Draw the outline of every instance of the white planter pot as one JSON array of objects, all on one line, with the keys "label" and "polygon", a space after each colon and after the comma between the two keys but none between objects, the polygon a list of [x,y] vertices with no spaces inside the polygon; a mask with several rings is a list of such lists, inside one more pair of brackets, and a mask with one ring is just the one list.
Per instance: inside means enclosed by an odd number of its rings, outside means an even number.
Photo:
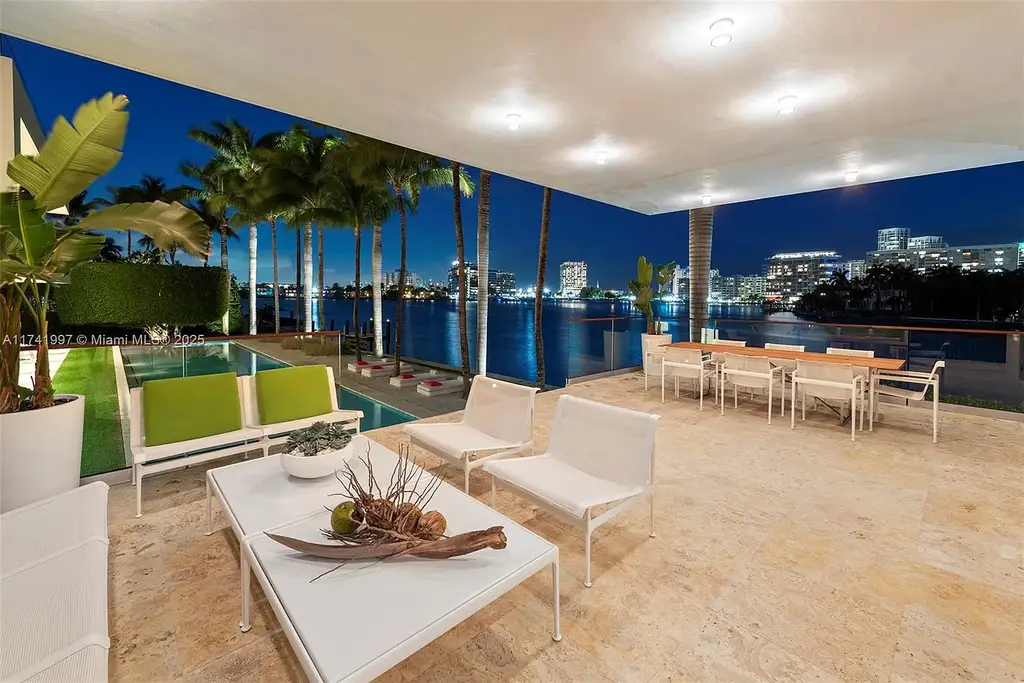
[{"label": "white planter pot", "polygon": [[0,512],[5,512],[76,488],[80,484],[85,397],[78,395],[56,395],[56,399],[69,398],[75,399],[49,408],[0,415]]},{"label": "white planter pot", "polygon": [[281,463],[284,470],[289,474],[298,478],[311,479],[319,478],[331,475],[341,468],[347,456],[353,452],[351,443],[340,450],[326,451],[313,456],[294,455],[290,453],[281,453]]}]

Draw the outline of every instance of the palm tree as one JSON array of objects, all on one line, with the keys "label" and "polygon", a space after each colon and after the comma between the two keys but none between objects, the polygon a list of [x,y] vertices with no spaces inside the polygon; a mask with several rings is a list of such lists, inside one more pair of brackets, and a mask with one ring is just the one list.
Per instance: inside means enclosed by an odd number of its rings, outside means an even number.
[{"label": "palm tree", "polygon": [[209,131],[197,126],[188,132],[190,137],[214,150],[215,155],[211,163],[216,164],[222,173],[236,182],[233,206],[236,210],[235,223],[247,223],[249,228],[249,334],[257,334],[256,303],[258,248],[258,222],[266,217],[257,190],[267,158],[261,154],[261,150],[270,150],[276,147],[281,136],[277,133],[272,133],[256,140],[250,130],[233,119],[229,119],[227,123],[213,121]]},{"label": "palm tree", "polygon": [[477,252],[478,294],[477,319],[478,373],[485,376],[487,369],[487,344],[489,289],[489,238],[490,190],[491,172],[481,169],[478,205]]},{"label": "palm tree", "polygon": [[109,202],[101,198],[86,200],[87,192],[83,191],[71,199],[65,206],[68,214],[62,217],[62,224],[66,227],[76,225],[90,213],[96,209],[111,205]]},{"label": "palm tree", "polygon": [[[394,203],[392,199],[385,191],[374,196],[374,201],[369,203],[367,217],[373,228],[371,253],[374,336],[374,356],[380,358],[384,352],[382,298],[382,226],[387,220]],[[358,299],[360,289],[356,288],[355,293]]]},{"label": "palm tree", "polygon": [[[343,143],[333,135],[316,136],[303,126],[296,125],[280,138],[278,152],[267,167],[264,182],[273,191],[267,199],[275,206],[290,206],[284,215],[290,224],[303,226],[303,266],[302,281],[304,297],[304,330],[308,332],[313,329],[311,288],[313,277],[312,241],[314,224],[325,226],[344,225],[345,215],[340,206],[338,184],[332,161],[333,151]],[[322,285],[319,296],[322,304]]]},{"label": "palm tree", "polygon": [[[201,200],[195,200],[184,203],[186,206],[199,216],[207,231],[205,248],[209,251],[210,246],[212,242],[212,234],[218,230],[220,223],[220,217],[218,213],[212,209],[208,202]],[[207,252],[202,257],[204,267],[208,265],[209,255]]]},{"label": "palm tree", "polygon": [[466,280],[464,237],[461,210],[461,182],[460,163],[452,160],[451,165],[453,184],[453,207],[455,230],[458,268],[459,294],[457,305],[458,309],[459,335],[463,382],[462,397],[468,398],[470,382],[470,365],[467,312],[468,284]]},{"label": "palm tree", "polygon": [[[103,199],[96,200],[99,206],[111,206],[116,204],[161,201],[167,203],[181,200],[184,195],[184,187],[168,187],[166,181],[161,177],[148,174],[144,174],[138,184],[118,187],[108,187],[108,192],[111,196],[109,200]],[[132,230],[127,230],[127,253],[130,257],[132,250]]]},{"label": "palm tree", "polygon": [[542,300],[547,258],[548,237],[550,218],[551,188],[545,186],[543,193],[536,288],[534,312],[534,336],[538,386],[543,390],[545,383],[545,366],[543,352],[542,321]]},{"label": "palm tree", "polygon": [[[352,166],[354,174],[365,182],[381,182],[389,187],[394,197],[400,220],[400,262],[398,283],[399,299],[396,309],[396,337],[393,374],[397,376],[400,372],[405,282],[407,267],[407,207],[417,207],[422,187],[452,186],[452,170],[437,157],[379,140],[352,133],[346,133],[352,152]],[[471,196],[473,189],[472,181],[463,168],[460,183],[464,195]]]},{"label": "palm tree", "polygon": [[[230,225],[227,216],[228,209],[238,203],[236,192],[238,185],[219,165],[212,161],[201,167],[189,162],[182,164],[180,172],[197,183],[198,187],[185,186],[179,189],[183,197],[191,200],[204,202],[208,208],[218,216],[218,231],[220,235],[220,247],[221,267],[229,272],[228,239],[239,237]],[[226,311],[222,323],[224,335],[229,333],[229,315]]]}]

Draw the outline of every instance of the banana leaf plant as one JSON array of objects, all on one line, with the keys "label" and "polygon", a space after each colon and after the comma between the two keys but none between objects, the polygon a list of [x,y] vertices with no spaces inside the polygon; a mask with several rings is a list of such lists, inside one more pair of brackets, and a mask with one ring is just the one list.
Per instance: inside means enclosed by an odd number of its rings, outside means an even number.
[{"label": "banana leaf plant", "polygon": [[634,304],[644,315],[647,325],[647,334],[656,334],[658,329],[652,303],[661,295],[663,289],[673,278],[676,266],[674,262],[657,266],[648,261],[645,257],[640,256],[637,263],[637,278],[628,283],[629,290],[635,297]]},{"label": "banana leaf plant", "polygon": [[[7,165],[7,175],[17,185],[0,190],[0,396],[0,414],[45,407],[55,404],[49,367],[47,309],[53,286],[61,284],[75,267],[99,255],[106,237],[95,230],[136,230],[150,237],[161,249],[175,246],[192,255],[208,253],[208,232],[201,218],[181,204],[158,202],[121,204],[94,211],[74,225],[57,227],[44,213],[63,206],[113,168],[120,160],[129,117],[126,96],[108,94],[80,105],[71,122],[59,116],[37,156],[18,155]],[[33,388],[18,387],[20,345],[28,340],[37,350]],[[25,310],[36,327],[30,336],[22,336],[21,319]]]}]

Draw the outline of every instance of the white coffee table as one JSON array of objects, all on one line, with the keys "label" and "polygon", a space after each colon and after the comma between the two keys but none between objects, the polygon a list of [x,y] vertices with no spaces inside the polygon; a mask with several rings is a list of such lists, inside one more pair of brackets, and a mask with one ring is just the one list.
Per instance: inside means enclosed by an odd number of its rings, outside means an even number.
[{"label": "white coffee table", "polygon": [[[446,482],[439,487],[429,507],[441,511],[448,520],[448,534],[502,525],[509,545],[504,550],[485,550],[450,560],[399,559],[352,561],[312,582],[314,578],[340,563],[306,556],[279,545],[262,532],[269,531],[306,540],[324,542],[320,530],[330,522],[325,507],[342,500],[328,495],[342,490],[334,476],[312,481],[292,478],[281,467],[278,456],[268,456],[207,471],[208,523],[214,494],[220,501],[241,546],[242,594],[242,631],[249,631],[250,570],[256,575],[310,681],[338,682],[371,681],[545,567],[552,566],[553,640],[560,640],[558,548]],[[364,436],[354,438],[356,455],[368,453],[378,480],[385,486],[398,455]],[[355,472],[365,477],[365,468],[353,462]]]}]

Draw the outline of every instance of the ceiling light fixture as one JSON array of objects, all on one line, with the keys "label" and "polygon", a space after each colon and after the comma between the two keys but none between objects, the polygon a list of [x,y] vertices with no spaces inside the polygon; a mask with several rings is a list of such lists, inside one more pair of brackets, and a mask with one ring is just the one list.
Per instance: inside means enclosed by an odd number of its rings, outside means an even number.
[{"label": "ceiling light fixture", "polygon": [[728,32],[734,24],[733,20],[729,18],[722,18],[712,23],[709,29],[712,35],[711,44],[712,47],[721,47],[729,44],[732,40],[732,35]]},{"label": "ceiling light fixture", "polygon": [[845,173],[844,178],[845,176],[845,181],[849,183],[856,182],[858,178],[858,171],[850,171]]},{"label": "ceiling light fixture", "polygon": [[793,95],[789,95],[783,97],[778,100],[778,113],[781,115],[785,115],[792,114],[796,108],[797,97]]},{"label": "ceiling light fixture", "polygon": [[604,165],[608,159],[608,153],[605,151],[597,151],[595,154],[595,159],[596,163]]},{"label": "ceiling light fixture", "polygon": [[711,195],[704,195],[702,198],[702,204],[705,205],[710,205],[712,200],[712,199]]},{"label": "ceiling light fixture", "polygon": [[520,128],[521,116],[514,113],[509,113],[506,117],[507,126],[509,130],[517,130]]}]

